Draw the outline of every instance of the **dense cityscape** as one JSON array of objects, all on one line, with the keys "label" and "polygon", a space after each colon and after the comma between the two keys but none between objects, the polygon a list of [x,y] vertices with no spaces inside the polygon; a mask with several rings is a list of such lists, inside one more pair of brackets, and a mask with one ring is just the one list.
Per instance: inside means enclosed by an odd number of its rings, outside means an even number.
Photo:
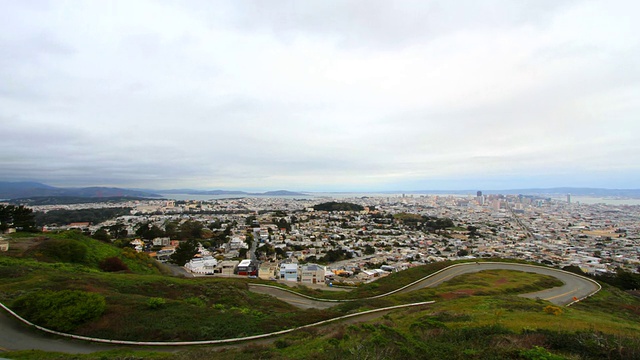
[{"label": "dense cityscape", "polygon": [[[398,195],[390,196],[363,196],[336,200],[331,198],[251,197],[204,201],[138,200],[122,203],[100,203],[32,206],[34,212],[108,208],[128,208],[130,213],[99,223],[82,222],[46,224],[42,231],[53,231],[74,228],[102,239],[133,247],[163,261],[170,260],[177,247],[189,239],[198,241],[194,257],[178,263],[194,275],[257,276],[266,279],[313,284],[333,283],[356,284],[418,265],[449,260],[484,258],[501,258],[525,260],[561,267],[574,266],[589,274],[613,272],[619,268],[633,272],[638,271],[640,244],[640,206],[572,203],[570,196],[562,200],[533,196],[511,195],[484,195],[480,192],[475,196]],[[322,204],[346,204],[354,208],[334,211],[316,210]]]}]

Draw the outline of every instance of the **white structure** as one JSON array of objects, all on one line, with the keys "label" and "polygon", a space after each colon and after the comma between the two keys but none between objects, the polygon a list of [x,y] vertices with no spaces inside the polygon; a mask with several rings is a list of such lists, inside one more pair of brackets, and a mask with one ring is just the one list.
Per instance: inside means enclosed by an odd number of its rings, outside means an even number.
[{"label": "white structure", "polygon": [[160,238],[159,236],[159,238],[155,238],[152,240],[152,244],[155,246],[169,246],[171,241],[169,237]]},{"label": "white structure", "polygon": [[232,250],[238,250],[242,248],[247,249],[249,248],[245,241],[238,237],[233,237],[229,242],[229,249]]},{"label": "white structure", "polygon": [[200,274],[213,274],[218,264],[217,260],[211,256],[206,256],[202,258],[195,258],[186,263],[184,267],[188,270],[193,273]]},{"label": "white structure", "polygon": [[294,263],[282,263],[280,266],[280,278],[281,280],[298,282],[298,265]]}]

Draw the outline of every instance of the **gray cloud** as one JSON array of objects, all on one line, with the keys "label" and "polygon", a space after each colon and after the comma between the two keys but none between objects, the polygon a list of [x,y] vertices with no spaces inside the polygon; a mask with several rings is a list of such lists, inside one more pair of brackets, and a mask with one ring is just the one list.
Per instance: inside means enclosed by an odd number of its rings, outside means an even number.
[{"label": "gray cloud", "polygon": [[0,80],[0,180],[39,180],[55,184],[127,186],[321,190],[326,189],[471,188],[476,185],[509,187],[567,185],[616,186],[635,183],[640,177],[640,152],[633,135],[639,132],[637,99],[640,89],[638,26],[630,16],[640,6],[630,1],[455,1],[378,1],[258,2],[161,1],[135,2],[82,2],[71,8],[56,2],[6,2],[0,21]]}]

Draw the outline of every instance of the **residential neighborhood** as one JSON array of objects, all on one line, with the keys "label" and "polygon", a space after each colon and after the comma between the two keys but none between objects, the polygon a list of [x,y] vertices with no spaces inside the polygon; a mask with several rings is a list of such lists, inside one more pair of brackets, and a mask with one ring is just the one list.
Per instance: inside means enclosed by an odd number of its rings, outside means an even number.
[{"label": "residential neighborhood", "polygon": [[[45,225],[43,231],[75,228],[93,235],[100,231],[110,233],[110,241],[123,243],[162,261],[169,260],[180,244],[190,239],[197,241],[197,253],[183,265],[185,269],[196,276],[255,276],[263,279],[308,285],[338,284],[355,285],[421,264],[449,260],[483,258],[505,258],[526,260],[560,267],[575,266],[589,273],[614,272],[618,267],[636,273],[640,264],[640,205],[584,204],[535,196],[478,194],[477,196],[407,195],[306,198],[269,197],[222,199],[205,201],[137,200],[117,205],[131,209],[128,214],[96,224],[85,222]],[[115,207],[113,203],[33,206],[33,211],[49,211],[61,208],[68,210],[107,207]],[[357,209],[330,211],[315,209],[319,203],[353,204]]]}]

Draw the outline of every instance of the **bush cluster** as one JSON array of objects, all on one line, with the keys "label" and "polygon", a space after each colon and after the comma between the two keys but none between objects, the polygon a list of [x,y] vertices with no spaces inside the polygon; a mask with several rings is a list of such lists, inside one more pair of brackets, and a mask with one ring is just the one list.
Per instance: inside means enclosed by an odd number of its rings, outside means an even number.
[{"label": "bush cluster", "polygon": [[116,257],[111,257],[103,259],[99,264],[100,269],[106,272],[108,272],[129,271],[128,267],[120,258]]},{"label": "bush cluster", "polygon": [[88,247],[84,244],[74,239],[48,239],[39,246],[39,251],[46,259],[53,261],[73,263],[84,263],[86,260],[88,251]]},{"label": "bush cluster", "polygon": [[46,291],[32,292],[19,297],[13,302],[13,307],[17,312],[30,321],[34,323],[51,329],[65,332],[72,331],[80,325],[97,318],[103,314],[106,308],[106,302],[104,297],[100,294],[74,290],[53,291],[47,290]]}]

